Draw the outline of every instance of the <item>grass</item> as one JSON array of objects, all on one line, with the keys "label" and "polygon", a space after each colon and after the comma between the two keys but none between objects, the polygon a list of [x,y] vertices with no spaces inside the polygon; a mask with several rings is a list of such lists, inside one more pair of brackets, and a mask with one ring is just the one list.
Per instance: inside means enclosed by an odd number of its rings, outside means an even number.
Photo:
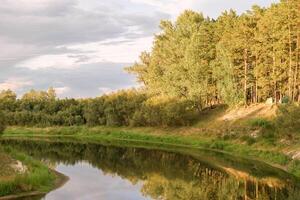
[{"label": "grass", "polygon": [[14,171],[10,165],[11,165],[12,162],[13,164],[13,159],[8,155],[5,153],[0,151],[0,176],[2,180],[4,179],[8,179],[13,176],[14,176]]},{"label": "grass", "polygon": [[[1,147],[0,150],[2,155],[5,155],[11,159],[17,160],[22,162],[27,168],[27,172],[23,174],[15,174],[15,176],[8,179],[0,179],[0,196],[4,196],[14,194],[18,194],[22,193],[35,191],[42,192],[48,192],[54,187],[54,183],[56,178],[54,174],[45,166],[39,162],[24,154],[17,152],[11,148],[7,147]],[[2,170],[7,169],[8,165],[3,166]]]},{"label": "grass", "polygon": [[293,160],[293,161],[289,163],[288,167],[288,171],[297,176],[298,177],[300,177],[300,169],[299,171],[300,167],[300,161],[298,160]]},{"label": "grass", "polygon": [[248,121],[249,125],[253,127],[257,127],[261,128],[268,129],[272,128],[272,124],[269,120],[262,118],[255,118],[251,119]]}]

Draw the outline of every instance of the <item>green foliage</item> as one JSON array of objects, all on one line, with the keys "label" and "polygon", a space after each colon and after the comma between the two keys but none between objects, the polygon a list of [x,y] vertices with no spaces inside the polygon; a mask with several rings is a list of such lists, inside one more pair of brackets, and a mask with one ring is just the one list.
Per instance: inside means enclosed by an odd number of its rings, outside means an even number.
[{"label": "green foliage", "polygon": [[209,147],[213,149],[221,150],[225,150],[226,146],[230,145],[229,144],[228,142],[220,140],[218,140],[213,142],[212,142]]},{"label": "green foliage", "polygon": [[131,67],[127,68],[129,72],[136,74],[139,80],[142,80],[148,90],[157,94],[163,94],[171,97],[182,98],[186,100],[193,101],[202,108],[207,95],[213,94],[213,91],[208,88],[214,84],[211,75],[210,64],[215,55],[213,32],[213,22],[209,19],[205,19],[202,14],[191,11],[186,11],[177,18],[176,22],[162,21],[160,26],[162,30],[160,34],[156,36],[152,54],[141,53],[141,63],[136,64]]},{"label": "green foliage", "polygon": [[263,118],[257,118],[249,120],[249,122],[250,126],[254,127],[258,127],[266,129],[268,129],[272,128],[272,124],[271,121],[268,120]]},{"label": "green foliage", "polygon": [[6,121],[2,112],[0,112],[0,135],[2,135],[4,130],[5,130],[6,126]]},{"label": "green foliage", "polygon": [[[264,118],[255,118],[250,120],[249,119],[248,123],[251,127],[260,128],[260,132],[259,132],[261,137],[265,139],[265,141],[266,141],[271,144],[272,143],[274,143],[274,139],[276,138],[275,129],[276,129],[274,121],[271,121]],[[251,144],[251,141],[250,142]]]},{"label": "green foliage", "polygon": [[[5,117],[8,125],[49,127],[50,126],[77,126],[86,124],[90,126],[104,125],[109,126],[173,126],[188,125],[192,124],[196,116],[194,103],[190,101],[176,98],[163,97],[159,97],[147,94],[142,91],[132,90],[125,90],[96,98],[80,100],[72,99],[56,99],[53,94],[50,99],[48,92],[38,91],[40,92],[32,91],[26,94],[26,98],[18,99],[12,99],[11,104],[3,105],[3,110],[5,110]],[[0,98],[0,104],[7,101]]]},{"label": "green foliage", "polygon": [[246,145],[254,145],[252,144],[256,143],[256,139],[252,137],[245,135],[240,138],[248,144]]},{"label": "green foliage", "polygon": [[275,141],[278,135],[275,134],[275,130],[273,129],[263,129],[262,132],[262,137],[264,138],[267,143],[271,144],[275,144]]},{"label": "green foliage", "polygon": [[288,105],[283,105],[279,106],[279,108],[277,112],[276,125],[277,131],[280,133],[286,133],[290,135],[290,134],[295,133],[300,133],[300,109],[299,105],[293,104],[286,104]]},{"label": "green foliage", "polygon": [[131,73],[135,74],[140,82],[144,83],[148,91],[157,94],[186,99],[192,101],[201,109],[219,101],[232,105],[243,103],[263,102],[271,97],[279,101],[286,102],[286,98],[280,99],[286,95],[292,103],[300,98],[298,90],[300,85],[298,72],[299,52],[299,22],[300,18],[299,5],[299,0],[283,1],[272,5],[266,9],[255,6],[250,10],[239,15],[233,10],[223,12],[216,20],[204,18],[202,14],[188,10],[182,13],[175,21],[161,21],[161,31],[155,38],[154,44],[151,53],[142,52],[141,61],[126,69]]},{"label": "green foliage", "polygon": [[142,104],[141,108],[134,113],[131,125],[136,126],[179,126],[190,125],[194,120],[196,116],[194,111],[193,106],[190,101],[179,101],[175,99],[170,98],[158,97],[160,98],[155,98],[149,99]]},{"label": "green foliage", "polygon": [[299,177],[300,177],[300,161],[298,160],[293,160],[293,161],[289,163],[288,167],[288,171],[293,174]]},{"label": "green foliage", "polygon": [[282,99],[282,103],[285,104],[286,104],[290,103],[290,98],[288,96],[284,96]]}]

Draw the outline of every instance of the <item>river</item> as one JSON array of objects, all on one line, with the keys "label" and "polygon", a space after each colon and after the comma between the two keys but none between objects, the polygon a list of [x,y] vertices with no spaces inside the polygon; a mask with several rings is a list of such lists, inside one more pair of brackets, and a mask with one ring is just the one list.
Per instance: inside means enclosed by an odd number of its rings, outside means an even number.
[{"label": "river", "polygon": [[194,150],[190,149],[184,150],[152,148],[103,144],[88,142],[80,142],[41,140],[4,140],[1,144],[10,146],[31,156],[42,161],[51,168],[69,177],[68,181],[61,187],[45,195],[34,198],[38,200],[91,200],[95,199],[112,200],[196,200],[221,200],[238,199],[277,200],[299,199],[300,193],[298,188],[299,180],[280,169],[275,168],[262,162],[244,159],[219,152],[198,149]]}]

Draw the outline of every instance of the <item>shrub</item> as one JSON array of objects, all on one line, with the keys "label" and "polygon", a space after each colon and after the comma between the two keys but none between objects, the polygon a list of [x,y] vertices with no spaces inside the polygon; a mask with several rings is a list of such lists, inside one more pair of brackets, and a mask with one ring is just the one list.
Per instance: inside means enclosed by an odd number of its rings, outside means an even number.
[{"label": "shrub", "polygon": [[136,110],[132,118],[131,123],[132,126],[183,126],[190,125],[194,120],[196,116],[191,102],[171,98],[163,97],[155,97],[147,100],[143,103],[140,109]]},{"label": "shrub", "polygon": [[4,131],[6,127],[5,119],[3,113],[0,112],[0,135],[3,134]]},{"label": "shrub", "polygon": [[290,163],[289,163],[288,167],[288,171],[294,174],[299,177],[300,177],[300,161],[298,160],[294,160]]},{"label": "shrub", "polygon": [[241,139],[247,143],[247,145],[251,145],[255,143],[256,143],[256,139],[252,137],[245,135],[246,136],[242,136]]},{"label": "shrub", "polygon": [[290,133],[288,134],[294,133],[298,133],[300,130],[300,108],[298,105],[292,104],[288,104],[286,105],[281,105],[278,110],[277,113],[277,117],[275,121],[277,130],[278,131],[281,133]]},{"label": "shrub", "polygon": [[214,141],[210,144],[209,148],[214,149],[220,150],[224,150],[225,148],[228,144],[226,142],[222,141]]},{"label": "shrub", "polygon": [[282,103],[285,104],[286,104],[290,103],[290,98],[288,96],[284,96],[282,99]]},{"label": "shrub", "polygon": [[256,118],[251,120],[250,119],[249,124],[254,127],[258,127],[266,129],[268,129],[272,128],[272,123],[266,119],[262,118]]}]

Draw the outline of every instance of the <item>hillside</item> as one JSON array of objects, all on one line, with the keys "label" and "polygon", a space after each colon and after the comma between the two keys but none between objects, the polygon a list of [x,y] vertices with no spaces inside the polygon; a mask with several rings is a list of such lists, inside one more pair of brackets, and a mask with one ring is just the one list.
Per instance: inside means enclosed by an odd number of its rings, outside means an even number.
[{"label": "hillside", "polygon": [[253,104],[251,105],[246,107],[244,106],[235,107],[230,109],[225,110],[227,111],[217,120],[224,121],[232,121],[246,119],[257,118],[261,117],[266,118],[271,118],[276,116],[276,111],[278,108],[278,106],[277,105],[263,104]]}]

